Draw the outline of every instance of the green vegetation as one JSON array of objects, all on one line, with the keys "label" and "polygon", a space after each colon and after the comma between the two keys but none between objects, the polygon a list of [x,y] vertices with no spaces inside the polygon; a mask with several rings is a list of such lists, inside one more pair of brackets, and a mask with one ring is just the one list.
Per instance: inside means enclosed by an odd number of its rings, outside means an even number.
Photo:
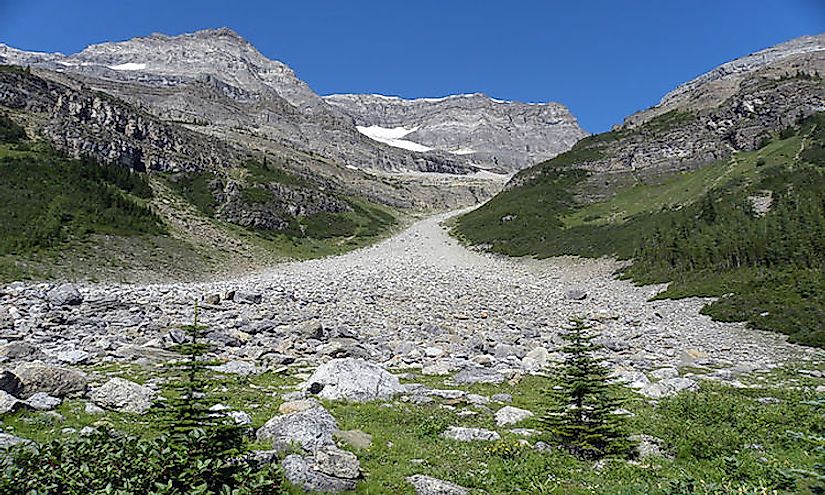
[{"label": "green vegetation", "polygon": [[0,114],[0,144],[11,144],[19,142],[26,139],[26,135],[25,130],[14,122],[11,118],[4,114]]},{"label": "green vegetation", "polygon": [[235,424],[231,418],[208,410],[216,399],[205,392],[208,386],[207,366],[213,364],[203,358],[209,347],[199,341],[204,328],[198,325],[196,306],[194,324],[186,327],[190,342],[177,346],[184,359],[166,367],[174,381],[169,400],[151,429],[159,431],[159,435],[130,436],[114,431],[94,431],[88,435],[54,439],[44,446],[24,446],[13,448],[11,454],[0,457],[0,467],[4,474],[0,482],[0,493],[12,493],[68,495],[106,494],[139,495],[193,495],[200,494],[273,495],[283,493],[281,476],[272,465],[259,470],[255,466],[237,460],[246,450],[246,428]]},{"label": "green vegetation", "polygon": [[13,145],[0,145],[0,221],[0,255],[13,254],[23,255],[64,245],[69,241],[82,239],[92,234],[107,234],[125,236],[163,233],[164,229],[158,217],[151,212],[144,203],[152,194],[144,176],[114,165],[102,165],[86,160],[71,160],[41,145],[29,143]]},{"label": "green vegetation", "polygon": [[[821,467],[825,464],[825,401],[813,389],[824,380],[800,375],[790,369],[780,369],[766,375],[741,378],[749,388],[737,388],[705,381],[697,392],[686,392],[653,405],[622,389],[623,406],[634,415],[627,418],[627,433],[652,435],[662,440],[663,455],[630,462],[616,459],[601,462],[596,470],[593,461],[576,457],[564,449],[537,450],[519,440],[535,444],[539,439],[558,446],[557,440],[546,433],[527,438],[497,427],[491,413],[459,401],[419,405],[396,400],[392,405],[325,402],[343,430],[359,429],[373,436],[372,447],[355,450],[365,474],[354,493],[367,494],[393,493],[408,495],[415,493],[404,477],[422,473],[470,487],[473,494],[652,494],[657,495],[783,493],[816,494],[825,488]],[[23,411],[0,418],[7,432],[44,442],[67,437],[62,428],[109,425],[126,434],[117,441],[129,446],[122,448],[105,442],[103,446],[61,442],[65,453],[56,471],[63,479],[77,476],[78,461],[84,460],[90,476],[112,476],[105,470],[105,459],[123,467],[119,474],[124,480],[152,479],[163,466],[176,466],[175,449],[158,457],[147,456],[132,464],[126,462],[139,447],[146,452],[164,452],[158,440],[164,436],[155,416],[108,413],[104,417],[84,415],[81,401],[68,401],[59,407],[62,420],[41,411]],[[271,373],[245,378],[211,374],[205,392],[222,403],[250,413],[256,429],[278,412],[279,395],[301,380],[293,375]],[[485,395],[508,393],[514,397],[511,405],[533,411],[537,415],[516,426],[543,430],[541,416],[549,412],[546,395],[564,379],[554,375],[548,377],[530,376],[502,385],[480,384],[462,388],[468,392]],[[439,436],[450,425],[495,429],[502,434],[502,441],[462,443]],[[129,379],[166,378],[172,369],[109,364],[95,373],[117,374]],[[410,380],[445,389],[444,377],[414,376]],[[171,399],[176,393],[172,384],[165,384],[163,394]],[[267,444],[248,444],[247,448],[268,448]],[[471,416],[458,414],[464,408],[477,413]],[[304,493],[292,486],[287,493]],[[502,406],[492,402],[493,411]],[[6,474],[9,464],[1,465]]]},{"label": "green vegetation", "polygon": [[213,191],[213,182],[218,178],[213,174],[205,172],[189,172],[185,173],[174,174],[169,177],[169,183],[172,188],[203,213],[207,215],[214,215],[218,202]]},{"label": "green vegetation", "polygon": [[607,456],[626,457],[631,453],[631,446],[626,434],[621,416],[613,412],[620,407],[618,385],[610,383],[610,371],[594,354],[600,347],[591,341],[596,337],[582,321],[575,321],[572,328],[562,335],[567,344],[561,349],[566,357],[560,371],[559,386],[551,390],[552,408],[545,414],[543,422],[550,434],[556,442],[577,457],[584,459],[599,459]]},{"label": "green vegetation", "polygon": [[489,203],[460,219],[454,232],[471,243],[490,245],[490,250],[508,255],[545,257],[558,255],[613,256],[634,261],[622,274],[638,283],[674,282],[661,297],[715,296],[730,295],[706,307],[704,312],[723,321],[748,321],[752,326],[787,333],[793,342],[825,347],[825,162],[825,112],[801,121],[799,125],[774,137],[757,151],[737,154],[726,162],[718,162],[689,173],[676,174],[658,183],[642,184],[620,190],[611,199],[589,204],[575,198],[573,192],[589,188],[588,174],[578,169],[553,165],[554,159],[534,170],[535,177],[496,196]]}]

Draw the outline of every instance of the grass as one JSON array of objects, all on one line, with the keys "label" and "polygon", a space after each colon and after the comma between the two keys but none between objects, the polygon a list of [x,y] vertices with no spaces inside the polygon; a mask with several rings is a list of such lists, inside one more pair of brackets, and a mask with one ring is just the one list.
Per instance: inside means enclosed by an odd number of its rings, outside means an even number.
[{"label": "grass", "polygon": [[[813,473],[823,461],[821,439],[825,432],[825,397],[812,391],[825,380],[800,375],[789,368],[747,379],[750,388],[740,389],[705,381],[698,392],[685,393],[652,405],[627,392],[627,408],[636,415],[629,419],[631,433],[643,433],[659,437],[673,458],[654,458],[641,463],[609,462],[597,471],[592,462],[580,461],[561,450],[537,451],[519,442],[526,439],[530,444],[545,437],[521,437],[495,426],[492,414],[501,404],[490,404],[490,409],[470,406],[460,401],[441,401],[419,406],[395,400],[389,404],[325,402],[343,430],[359,429],[371,435],[374,441],[369,449],[355,450],[365,474],[353,494],[414,493],[404,477],[419,473],[452,481],[479,493],[514,494],[637,494],[815,493]],[[152,435],[152,417],[108,413],[103,417],[85,415],[81,401],[69,400],[58,408],[62,421],[47,413],[23,412],[1,418],[4,427],[13,433],[42,441],[62,435],[62,427],[80,428],[103,421],[131,434]],[[300,381],[289,373],[270,373],[248,378],[215,376],[210,388],[222,403],[250,412],[256,429],[277,412],[281,394]],[[513,405],[535,411],[537,416],[516,426],[541,429],[540,415],[544,410],[544,391],[555,384],[552,377],[526,376],[517,382],[456,388],[488,396],[499,392],[513,395]],[[459,443],[439,437],[451,425],[489,428],[499,431],[503,437],[499,442]],[[108,365],[94,369],[98,373],[142,381],[166,376],[153,367]],[[443,377],[416,376],[413,381],[445,389]],[[756,398],[773,397],[775,402],[763,403]],[[474,411],[476,415],[460,416],[458,411]]]}]

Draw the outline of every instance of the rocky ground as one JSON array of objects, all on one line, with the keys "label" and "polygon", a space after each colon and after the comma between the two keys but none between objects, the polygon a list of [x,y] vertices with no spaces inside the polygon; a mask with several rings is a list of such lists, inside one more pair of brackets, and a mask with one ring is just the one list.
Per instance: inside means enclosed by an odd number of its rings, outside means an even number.
[{"label": "rocky ground", "polygon": [[44,360],[72,364],[151,357],[176,340],[177,326],[192,322],[196,301],[201,324],[208,325],[210,338],[219,344],[219,358],[249,360],[262,367],[284,360],[316,362],[318,358],[353,356],[390,367],[423,366],[434,372],[453,371],[471,363],[502,371],[527,371],[553,358],[559,343],[558,332],[570,318],[590,318],[616,365],[641,370],[696,361],[745,370],[770,368],[789,360],[822,356],[816,351],[785,343],[780,335],[746,329],[743,325],[718,323],[698,313],[704,300],[648,301],[662,286],[637,287],[611,276],[620,265],[611,260],[554,259],[550,260],[514,260],[473,252],[455,242],[440,224],[449,214],[421,220],[400,234],[377,245],[338,257],[278,265],[255,276],[197,284],[131,285],[68,285],[12,283],[0,290],[0,337],[8,343],[31,345]]},{"label": "rocky ground", "polygon": [[[779,335],[716,322],[698,313],[705,300],[648,301],[662,286],[637,287],[612,277],[619,265],[616,261],[571,259],[533,260],[508,259],[468,250],[448,235],[442,224],[452,213],[425,219],[380,244],[337,257],[278,265],[254,276],[195,284],[145,285],[14,283],[0,289],[0,389],[0,416],[20,410],[52,411],[68,398],[86,399],[62,408],[84,417],[105,413],[142,415],[159,402],[165,382],[153,374],[151,365],[174,359],[172,347],[188,338],[180,327],[198,317],[223,364],[214,371],[227,375],[259,378],[237,386],[240,394],[257,393],[252,400],[214,406],[256,429],[256,441],[272,448],[252,454],[262,463],[278,459],[291,444],[302,447],[279,461],[291,482],[310,491],[353,490],[361,473],[358,458],[352,452],[372,442],[369,433],[340,429],[337,403],[381,402],[393,410],[430,404],[451,411],[451,424],[438,425],[438,442],[489,442],[538,432],[513,426],[535,426],[536,399],[520,399],[478,386],[529,383],[559,359],[560,332],[572,318],[586,318],[599,333],[605,356],[617,375],[644,398],[654,401],[685,390],[696,390],[700,379],[720,381],[735,387],[747,387],[754,377],[786,364],[812,363],[811,370],[799,372],[821,378],[822,351],[790,345]],[[462,487],[411,471],[405,482],[418,493],[468,493]],[[0,434],[0,445],[22,440],[10,432]],[[642,439],[642,448],[653,449],[657,440]],[[429,419],[414,420],[417,429],[427,426]],[[535,450],[548,445],[535,442]]]}]

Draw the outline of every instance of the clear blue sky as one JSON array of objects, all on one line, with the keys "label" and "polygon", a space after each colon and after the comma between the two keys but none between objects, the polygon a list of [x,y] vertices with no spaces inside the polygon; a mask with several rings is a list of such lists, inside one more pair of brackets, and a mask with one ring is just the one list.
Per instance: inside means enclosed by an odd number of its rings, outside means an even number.
[{"label": "clear blue sky", "polygon": [[585,128],[592,132],[604,131],[630,113],[656,103],[660,97],[675,86],[723,62],[798,36],[825,32],[825,0],[607,0],[595,1],[507,0],[503,1],[465,0],[272,0],[268,1],[90,0],[0,0],[0,41],[22,49],[73,53],[92,43],[125,39],[154,32],[176,34],[209,27],[229,26],[253,43],[267,56],[288,63],[317,93],[371,92],[409,97],[436,96],[462,92],[483,92],[498,98],[525,101],[558,101],[569,106]]}]

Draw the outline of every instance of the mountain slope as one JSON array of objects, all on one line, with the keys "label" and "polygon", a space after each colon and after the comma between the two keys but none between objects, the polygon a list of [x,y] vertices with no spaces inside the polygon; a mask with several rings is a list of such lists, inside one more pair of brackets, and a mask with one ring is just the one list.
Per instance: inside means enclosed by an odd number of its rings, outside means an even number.
[{"label": "mountain slope", "polygon": [[567,150],[577,141],[586,135],[567,108],[557,103],[530,104],[493,99],[481,94],[457,95],[441,98],[426,98],[409,100],[379,95],[338,94],[325,96],[324,100],[350,116],[361,132],[371,137],[369,128],[402,130],[404,140],[419,145],[421,149],[434,149],[463,156],[480,165],[511,172],[553,157]]},{"label": "mountain slope", "polygon": [[570,151],[516,175],[504,191],[483,206],[460,219],[455,230],[459,236],[496,252],[512,255],[553,256],[557,255],[612,256],[634,260],[624,275],[643,283],[675,281],[663,297],[672,296],[735,294],[705,308],[715,318],[747,322],[757,327],[786,332],[793,341],[825,347],[821,294],[825,293],[825,244],[825,202],[823,196],[825,173],[825,83],[816,71],[825,72],[818,50],[802,54],[810,72],[780,71],[787,58],[738,74],[737,90],[720,103],[714,102],[687,111],[676,108],[639,123],[580,140]]},{"label": "mountain slope", "polygon": [[[504,107],[519,107],[510,115],[503,115],[486,99],[469,99],[476,106],[467,108],[475,120],[511,120],[517,126],[485,126],[485,137],[504,149],[500,153],[507,163],[497,166],[494,156],[481,149],[475,157],[440,151],[440,146],[403,149],[373,140],[358,132],[352,116],[318,96],[283,63],[268,59],[235,32],[224,28],[206,30],[175,36],[156,34],[124,41],[93,45],[74,55],[49,54],[26,52],[0,45],[0,63],[37,67],[67,74],[89,86],[98,88],[142,108],[160,118],[199,126],[198,131],[219,136],[243,146],[265,146],[273,151],[282,145],[302,152],[320,155],[342,166],[370,170],[394,172],[418,171],[466,174],[485,167],[507,172],[516,163],[522,166],[567,149],[574,143],[569,132],[582,133],[567,110],[556,104],[549,104],[540,112],[524,112],[521,105],[509,104]],[[534,130],[515,139],[507,136],[525,126]],[[556,124],[564,121],[564,126],[537,131],[549,122]],[[459,114],[457,123],[446,123],[454,127],[463,125]]]}]

